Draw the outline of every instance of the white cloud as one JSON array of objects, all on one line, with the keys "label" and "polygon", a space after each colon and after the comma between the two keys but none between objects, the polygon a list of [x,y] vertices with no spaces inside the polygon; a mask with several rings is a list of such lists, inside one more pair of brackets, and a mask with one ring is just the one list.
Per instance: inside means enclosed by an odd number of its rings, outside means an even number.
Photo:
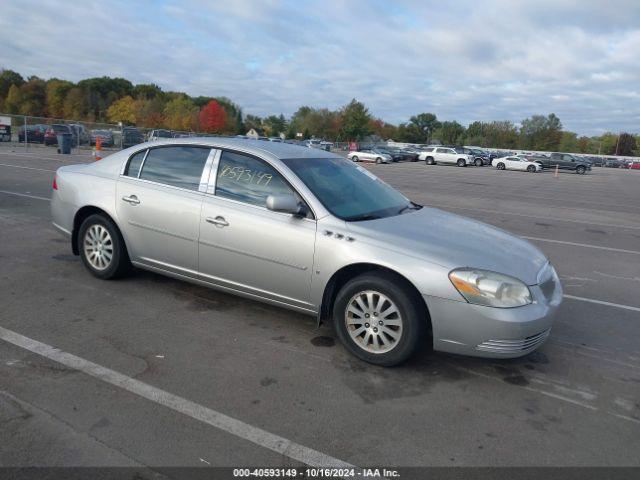
[{"label": "white cloud", "polygon": [[240,1],[168,0],[162,3],[76,2],[73,8],[60,9],[59,3],[28,0],[5,0],[0,25],[0,39],[4,48],[2,65],[28,75],[54,76],[76,80],[90,76],[123,76],[135,82],[154,82],[169,90],[182,90],[194,95],[226,95],[240,104],[248,114],[292,113],[301,105],[338,108],[354,97],[366,103],[374,114],[392,122],[406,121],[410,115],[429,110],[444,119],[456,119],[465,123],[475,120],[508,119],[518,121],[532,114],[555,112],[568,128],[588,135],[607,130],[638,131],[639,101],[640,2],[634,0],[614,2],[551,0],[528,2],[493,0],[480,3],[468,0],[451,4],[432,1],[375,2],[366,0],[266,1]]}]

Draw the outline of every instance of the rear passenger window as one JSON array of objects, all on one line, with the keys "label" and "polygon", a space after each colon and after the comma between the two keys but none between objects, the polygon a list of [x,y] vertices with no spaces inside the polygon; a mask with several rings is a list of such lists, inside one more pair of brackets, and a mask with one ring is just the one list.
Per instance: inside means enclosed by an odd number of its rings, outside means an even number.
[{"label": "rear passenger window", "polygon": [[219,162],[215,195],[259,206],[266,206],[266,198],[270,195],[296,195],[286,182],[275,169],[263,161],[244,155],[224,151]]},{"label": "rear passenger window", "polygon": [[186,146],[175,146],[150,149],[141,171],[139,178],[146,180],[182,188],[192,190],[198,190],[203,170],[211,148]]},{"label": "rear passenger window", "polygon": [[131,157],[126,167],[124,174],[126,176],[137,178],[139,174],[140,169],[146,150],[142,150]]}]

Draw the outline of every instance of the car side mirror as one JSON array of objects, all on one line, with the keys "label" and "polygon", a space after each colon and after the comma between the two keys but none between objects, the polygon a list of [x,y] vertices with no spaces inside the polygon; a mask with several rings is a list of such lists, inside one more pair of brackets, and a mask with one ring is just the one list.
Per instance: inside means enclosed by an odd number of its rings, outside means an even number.
[{"label": "car side mirror", "polygon": [[306,215],[306,208],[299,203],[294,195],[269,195],[266,200],[266,205],[267,209],[277,212],[284,213],[302,217]]}]

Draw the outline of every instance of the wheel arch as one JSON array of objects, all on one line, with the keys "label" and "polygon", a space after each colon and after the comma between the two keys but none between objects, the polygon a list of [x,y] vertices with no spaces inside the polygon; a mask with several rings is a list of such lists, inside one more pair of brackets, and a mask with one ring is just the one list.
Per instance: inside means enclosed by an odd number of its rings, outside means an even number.
[{"label": "wheel arch", "polygon": [[[75,255],[79,255],[78,234],[79,229],[85,219],[94,214],[99,214],[103,215],[113,222],[123,239],[122,231],[113,217],[108,212],[101,208],[93,205],[85,205],[77,211],[74,217],[72,235],[71,239],[72,245],[72,250]],[[125,242],[125,249],[127,248]]]},{"label": "wheel arch", "polygon": [[374,273],[376,272],[389,274],[396,277],[400,283],[402,283],[414,293],[425,313],[425,317],[427,329],[430,335],[432,331],[431,318],[427,304],[417,288],[408,278],[393,269],[381,265],[370,263],[362,262],[344,266],[335,272],[331,277],[325,286],[321,304],[318,313],[318,326],[331,319],[331,315],[333,304],[340,289],[351,279],[359,275],[366,273]]}]

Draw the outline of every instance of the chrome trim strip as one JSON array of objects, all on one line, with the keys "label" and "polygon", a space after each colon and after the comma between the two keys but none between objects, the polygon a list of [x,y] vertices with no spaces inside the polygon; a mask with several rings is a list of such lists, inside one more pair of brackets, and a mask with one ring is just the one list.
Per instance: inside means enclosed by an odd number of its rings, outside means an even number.
[{"label": "chrome trim strip", "polygon": [[288,267],[303,271],[306,271],[309,267],[296,265],[265,257],[249,253],[244,251],[223,246],[210,242],[203,240],[199,240],[200,244],[211,247],[250,257]]},{"label": "chrome trim strip", "polygon": [[213,157],[212,162],[210,173],[205,191],[205,193],[213,195],[215,194],[216,182],[218,169],[222,152],[222,149],[216,149]]},{"label": "chrome trim strip", "polygon": [[212,164],[216,153],[216,149],[211,149],[208,156],[204,167],[202,172],[200,181],[198,189],[199,192],[206,193],[210,177]]},{"label": "chrome trim strip", "polygon": [[138,174],[135,178],[139,179],[147,158],[149,154],[150,150],[148,147],[147,149],[144,156],[139,168],[138,173]]},{"label": "chrome trim strip", "polygon": [[165,230],[136,222],[130,220],[127,222],[131,225],[141,228],[170,236],[176,238],[189,241],[191,242],[195,242],[195,238],[191,238],[181,235]]}]

